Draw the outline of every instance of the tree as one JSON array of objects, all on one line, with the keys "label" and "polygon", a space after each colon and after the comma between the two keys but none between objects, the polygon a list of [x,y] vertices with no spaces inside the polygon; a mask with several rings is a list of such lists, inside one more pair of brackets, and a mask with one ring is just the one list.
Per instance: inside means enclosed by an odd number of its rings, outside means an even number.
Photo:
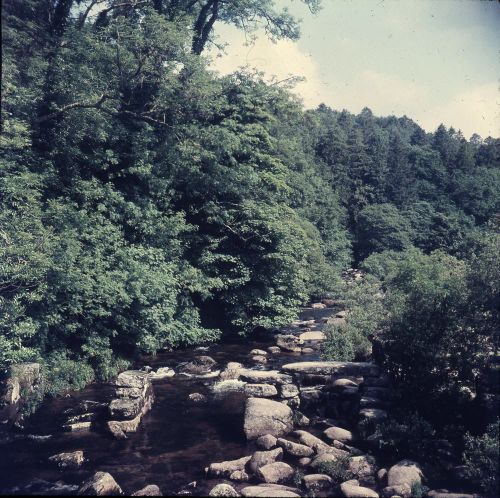
[{"label": "tree", "polygon": [[411,246],[411,233],[409,224],[403,216],[393,204],[374,204],[367,207],[360,212],[357,229],[357,252],[359,261],[363,259],[373,252],[380,252],[386,250],[403,250]]}]

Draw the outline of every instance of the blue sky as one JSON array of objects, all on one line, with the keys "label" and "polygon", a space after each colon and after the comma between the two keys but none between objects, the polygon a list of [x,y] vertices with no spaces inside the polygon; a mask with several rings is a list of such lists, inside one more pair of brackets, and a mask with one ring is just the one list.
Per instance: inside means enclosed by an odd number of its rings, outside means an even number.
[{"label": "blue sky", "polygon": [[500,95],[499,88],[500,66],[500,4],[494,1],[479,0],[324,0],[320,14],[312,15],[299,0],[278,0],[278,5],[289,6],[291,11],[302,19],[302,38],[297,42],[283,41],[273,44],[261,33],[253,46],[245,46],[245,36],[234,28],[222,26],[217,29],[221,39],[228,42],[226,55],[214,59],[214,65],[222,73],[227,73],[247,64],[262,70],[270,77],[274,75],[280,79],[292,74],[306,77],[306,81],[297,85],[295,92],[303,98],[305,107],[313,107],[323,102],[337,109],[346,109],[357,114],[365,105],[378,115],[406,115],[431,132],[441,123],[461,129],[467,137],[476,132],[483,136],[500,136]]}]

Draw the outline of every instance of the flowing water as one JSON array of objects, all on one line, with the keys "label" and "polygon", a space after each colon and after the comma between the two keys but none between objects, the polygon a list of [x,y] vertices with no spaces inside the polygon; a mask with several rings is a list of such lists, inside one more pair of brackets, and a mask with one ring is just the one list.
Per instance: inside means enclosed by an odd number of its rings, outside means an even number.
[{"label": "flowing water", "polygon": [[[84,400],[111,401],[114,391],[111,385],[94,384],[81,391],[70,393],[67,397],[49,400],[27,421],[25,433],[0,443],[0,494],[46,494],[48,485],[60,481],[70,485],[78,485],[96,471],[110,472],[125,492],[129,494],[149,484],[157,484],[165,495],[177,493],[190,483],[198,483],[187,488],[195,495],[204,495],[213,483],[204,480],[204,468],[212,462],[235,459],[252,453],[255,449],[254,443],[247,443],[243,433],[243,416],[228,414],[224,406],[194,404],[187,399],[190,393],[208,394],[213,380],[201,379],[186,380],[174,377],[169,379],[154,382],[155,400],[153,407],[144,417],[137,432],[129,435],[127,440],[115,440],[104,432],[67,433],[60,430],[66,419],[63,412]],[[181,362],[188,361],[201,354],[212,356],[222,370],[229,361],[237,361],[248,367],[257,368],[247,355],[252,348],[266,349],[272,342],[246,341],[245,342],[216,344],[206,348],[187,349],[143,358],[140,365],[149,365],[155,369],[166,366],[174,368]],[[81,469],[75,471],[58,469],[48,463],[48,457],[54,454],[82,450],[87,461]],[[293,361],[308,361],[318,359],[319,353],[304,354],[283,352],[277,355],[269,355],[265,370],[278,369],[284,364]],[[309,310],[302,317],[307,318],[330,314],[332,310]],[[61,488],[61,493],[67,493],[71,488]],[[27,434],[50,438],[27,437]]]}]

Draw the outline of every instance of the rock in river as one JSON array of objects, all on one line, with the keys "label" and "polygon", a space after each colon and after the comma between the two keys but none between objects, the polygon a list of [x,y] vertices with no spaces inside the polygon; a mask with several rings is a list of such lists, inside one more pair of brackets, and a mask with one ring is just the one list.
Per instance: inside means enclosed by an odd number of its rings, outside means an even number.
[{"label": "rock in river", "polygon": [[244,431],[248,440],[255,439],[261,436],[269,434],[276,437],[285,435],[293,429],[293,423],[292,410],[287,406],[278,402],[262,398],[248,398],[246,402],[244,421]]},{"label": "rock in river", "polygon": [[257,477],[261,480],[267,483],[273,483],[277,484],[282,483],[288,481],[292,477],[294,473],[294,469],[289,465],[283,462],[275,462],[263,466],[258,469],[257,473]]},{"label": "rock in river", "polygon": [[98,472],[85,481],[78,491],[78,495],[101,496],[117,496],[123,494],[120,487],[109,473],[105,472]]},{"label": "rock in river", "polygon": [[57,454],[49,457],[49,461],[55,464],[61,468],[76,469],[82,466],[84,462],[84,456],[83,451],[78,450],[78,451]]}]

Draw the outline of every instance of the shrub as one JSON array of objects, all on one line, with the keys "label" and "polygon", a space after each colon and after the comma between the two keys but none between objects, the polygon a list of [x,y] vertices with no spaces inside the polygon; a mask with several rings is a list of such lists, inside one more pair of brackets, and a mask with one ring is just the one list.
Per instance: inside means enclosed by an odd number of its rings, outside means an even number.
[{"label": "shrub", "polygon": [[499,491],[499,434],[500,418],[496,423],[489,425],[486,432],[480,436],[473,436],[467,432],[464,439],[465,449],[463,456],[463,460],[467,467],[468,478],[479,485],[488,496],[498,496]]},{"label": "shrub", "polygon": [[56,396],[68,391],[81,389],[94,380],[94,371],[90,365],[81,361],[76,361],[69,359],[65,353],[59,352],[51,356],[47,362],[44,369],[43,389],[45,393],[51,396]]},{"label": "shrub", "polygon": [[350,457],[346,455],[343,455],[338,457],[335,461],[322,462],[318,467],[318,472],[330,476],[333,480],[335,484],[339,484],[346,481],[354,478],[354,474],[349,470]]}]

